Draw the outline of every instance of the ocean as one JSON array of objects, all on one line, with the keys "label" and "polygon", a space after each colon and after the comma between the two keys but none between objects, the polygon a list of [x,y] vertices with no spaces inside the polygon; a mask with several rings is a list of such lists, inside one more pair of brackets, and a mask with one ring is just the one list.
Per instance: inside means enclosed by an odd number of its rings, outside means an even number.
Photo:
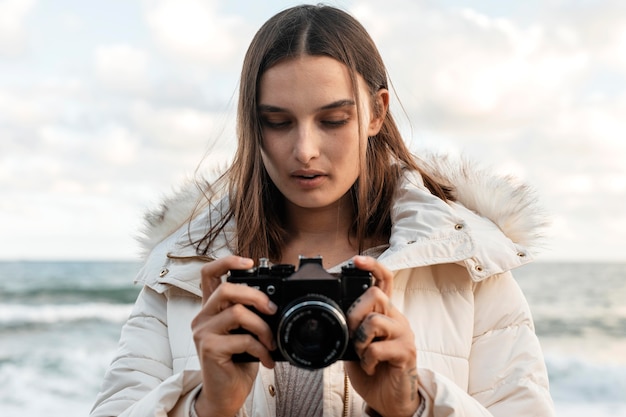
[{"label": "ocean", "polygon": [[[132,262],[0,262],[0,417],[22,417],[37,416],[60,417],[87,416],[100,386],[103,374],[115,351],[121,328],[139,291],[131,281],[141,265]],[[515,274],[529,301],[546,359],[558,417],[626,417],[626,263],[536,263],[519,268]]]}]

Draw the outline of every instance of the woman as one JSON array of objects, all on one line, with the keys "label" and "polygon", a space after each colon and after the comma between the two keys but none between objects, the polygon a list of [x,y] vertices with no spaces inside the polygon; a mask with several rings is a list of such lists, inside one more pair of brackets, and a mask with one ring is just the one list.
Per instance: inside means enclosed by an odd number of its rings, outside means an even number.
[{"label": "woman", "polygon": [[[150,217],[145,246],[150,251],[136,281],[145,285],[122,334],[118,353],[109,370],[91,416],[130,415],[231,416],[235,415],[548,416],[553,414],[545,366],[526,302],[509,270],[530,260],[529,247],[541,223],[526,188],[491,178],[466,164],[455,165],[444,157],[420,162],[409,153],[390,114],[386,69],[375,46],[363,27],[346,13],[328,6],[300,6],[283,11],[266,22],[253,39],[244,61],[238,111],[238,147],[233,165],[216,183],[177,195]],[[223,281],[229,271],[249,269],[262,257],[275,264],[297,264],[300,256],[321,256],[325,268],[334,273],[350,260],[361,270],[370,271],[376,282],[346,310],[347,322],[357,360],[339,361],[318,370],[305,370],[275,359],[276,337],[263,317],[271,317],[279,308],[264,291]],[[232,356],[245,352],[259,362],[234,362]]]}]

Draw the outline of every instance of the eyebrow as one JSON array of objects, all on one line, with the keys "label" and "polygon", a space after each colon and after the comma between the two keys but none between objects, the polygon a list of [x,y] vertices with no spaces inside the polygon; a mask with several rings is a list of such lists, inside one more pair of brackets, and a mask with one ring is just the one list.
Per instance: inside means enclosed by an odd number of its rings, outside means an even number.
[{"label": "eyebrow", "polygon": [[[329,110],[344,107],[355,106],[355,101],[348,99],[342,99],[320,107],[317,111]],[[271,113],[287,113],[287,110],[277,106],[262,104],[258,105],[258,112]]]}]

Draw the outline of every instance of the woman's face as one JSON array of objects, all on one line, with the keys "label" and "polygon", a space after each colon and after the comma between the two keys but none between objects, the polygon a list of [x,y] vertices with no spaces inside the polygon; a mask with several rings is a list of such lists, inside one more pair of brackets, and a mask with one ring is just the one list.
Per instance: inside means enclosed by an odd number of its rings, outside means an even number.
[{"label": "woman's face", "polygon": [[[280,62],[269,69],[261,76],[259,88],[259,111],[262,128],[262,159],[269,176],[288,202],[298,207],[311,209],[331,206],[345,197],[359,175],[360,164],[364,163],[367,137],[377,134],[382,123],[382,117],[373,114],[370,95],[362,78],[358,77],[360,104],[356,103],[348,68],[337,60],[329,57],[306,55]],[[357,104],[361,113],[361,130],[358,121]],[[387,94],[385,89],[376,98]]]}]

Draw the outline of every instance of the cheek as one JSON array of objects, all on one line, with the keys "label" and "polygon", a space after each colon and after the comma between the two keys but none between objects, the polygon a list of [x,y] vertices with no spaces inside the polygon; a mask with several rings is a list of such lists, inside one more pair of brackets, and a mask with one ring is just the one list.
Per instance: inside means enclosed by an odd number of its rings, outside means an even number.
[{"label": "cheek", "polygon": [[284,142],[280,140],[280,137],[275,137],[275,135],[269,134],[264,133],[260,148],[261,150],[261,155],[265,158],[276,160],[282,152],[283,154],[285,149]]},{"label": "cheek", "polygon": [[337,168],[341,170],[343,180],[348,183],[352,183],[361,175],[361,168],[365,163],[365,149],[363,144],[359,144],[358,141],[354,141],[350,146],[342,146],[334,151],[335,156],[334,163]]},{"label": "cheek", "polygon": [[280,151],[280,147],[274,147],[268,146],[264,143],[260,151],[261,161],[268,175],[272,182],[276,184],[278,177],[280,169],[280,161],[286,159],[279,154],[276,153]]},{"label": "cheek", "polygon": [[260,144],[260,153],[264,163],[268,160],[270,160],[271,159],[273,154],[272,141],[267,139],[267,135],[263,134],[263,138]]},{"label": "cheek", "polygon": [[268,152],[267,148],[265,147],[266,146],[262,147],[260,152],[261,154],[261,160],[265,168],[270,173],[273,169],[273,165],[272,160],[273,160],[271,152],[272,151]]},{"label": "cheek", "polygon": [[343,150],[345,153],[350,155],[350,161],[348,161],[354,169],[355,172],[359,172],[361,166],[366,166],[366,160],[368,141],[367,137],[359,139],[354,139],[350,146]]}]

